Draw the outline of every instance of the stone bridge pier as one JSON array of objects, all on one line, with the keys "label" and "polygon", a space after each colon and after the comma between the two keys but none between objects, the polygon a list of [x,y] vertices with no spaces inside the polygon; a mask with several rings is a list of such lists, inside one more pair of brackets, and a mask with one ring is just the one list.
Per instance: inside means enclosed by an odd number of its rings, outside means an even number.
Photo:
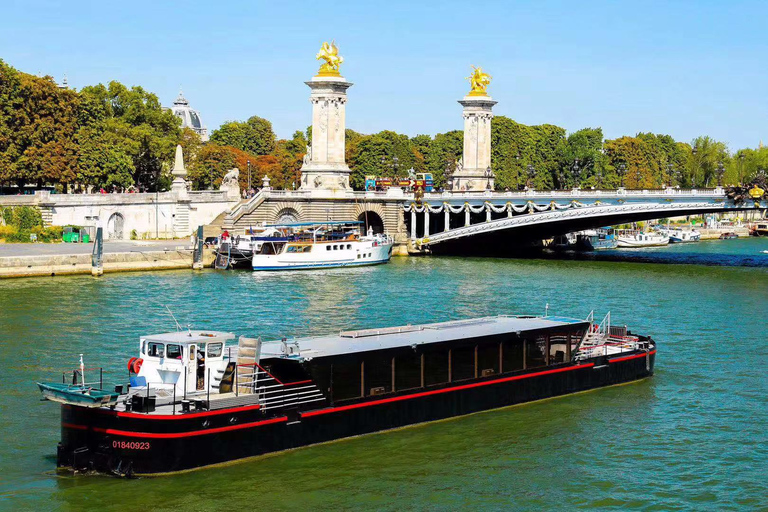
[{"label": "stone bridge pier", "polygon": [[392,190],[388,193],[320,190],[301,190],[289,191],[262,189],[256,196],[234,208],[225,216],[222,227],[235,233],[244,232],[250,228],[270,224],[304,222],[341,221],[355,220],[363,222],[365,232],[369,227],[376,233],[386,232],[396,239],[396,252],[404,253],[407,251],[408,237],[404,220],[403,207],[406,198],[400,190]]}]

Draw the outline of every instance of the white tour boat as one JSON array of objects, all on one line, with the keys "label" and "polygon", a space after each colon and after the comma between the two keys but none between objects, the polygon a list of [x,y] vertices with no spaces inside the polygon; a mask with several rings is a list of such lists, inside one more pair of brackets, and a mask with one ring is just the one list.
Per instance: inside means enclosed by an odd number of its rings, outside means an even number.
[{"label": "white tour boat", "polygon": [[669,236],[660,233],[632,231],[618,233],[617,240],[617,247],[622,248],[636,248],[668,245],[670,241]]},{"label": "white tour boat", "polygon": [[313,222],[275,226],[282,229],[293,229],[302,228],[306,230],[289,237],[279,238],[269,241],[265,240],[255,246],[252,261],[252,268],[256,271],[297,270],[372,265],[386,263],[390,260],[394,241],[392,237],[386,234],[374,234],[371,230],[365,235],[361,235],[359,227],[362,222],[354,221],[335,221],[333,222]]}]

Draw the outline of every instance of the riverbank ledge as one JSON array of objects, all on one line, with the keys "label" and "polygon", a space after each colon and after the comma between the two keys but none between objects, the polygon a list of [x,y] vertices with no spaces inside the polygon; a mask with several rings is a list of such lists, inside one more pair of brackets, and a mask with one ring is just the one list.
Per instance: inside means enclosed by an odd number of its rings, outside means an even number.
[{"label": "riverbank ledge", "polygon": [[[92,263],[90,254],[70,254],[68,255],[31,255],[0,257],[0,278],[13,278],[62,275],[91,274]],[[103,258],[103,273],[133,271],[164,270],[192,268],[193,258],[192,251],[184,248],[174,249],[104,253]],[[204,266],[212,266],[215,254],[207,249],[204,253]]]}]

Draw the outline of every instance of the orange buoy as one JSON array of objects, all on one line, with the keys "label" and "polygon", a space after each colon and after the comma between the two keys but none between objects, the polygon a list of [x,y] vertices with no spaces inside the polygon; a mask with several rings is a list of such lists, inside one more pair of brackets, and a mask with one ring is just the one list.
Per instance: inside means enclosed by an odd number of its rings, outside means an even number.
[{"label": "orange buoy", "polygon": [[134,373],[138,374],[140,370],[143,363],[143,359],[139,358],[138,358],[134,361],[133,365],[133,369]]},{"label": "orange buoy", "polygon": [[133,371],[133,366],[135,362],[138,358],[137,357],[133,357],[129,359],[127,366],[129,372]]}]

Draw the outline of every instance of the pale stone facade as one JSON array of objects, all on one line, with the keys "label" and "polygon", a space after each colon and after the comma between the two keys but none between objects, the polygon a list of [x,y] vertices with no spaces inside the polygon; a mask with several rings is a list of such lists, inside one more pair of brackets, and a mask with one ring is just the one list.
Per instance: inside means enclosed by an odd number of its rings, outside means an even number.
[{"label": "pale stone facade", "polygon": [[301,169],[302,173],[301,189],[345,190],[350,188],[349,181],[350,170],[345,161],[345,110],[347,97],[346,91],[352,84],[340,76],[315,76],[307,84],[311,89],[310,100],[313,108],[312,127],[312,142]]},{"label": "pale stone facade", "polygon": [[458,102],[463,106],[464,130],[463,157],[453,176],[453,190],[460,191],[481,191],[494,188],[494,178],[491,168],[491,121],[493,116],[492,109],[496,102],[489,96],[468,95]]}]

